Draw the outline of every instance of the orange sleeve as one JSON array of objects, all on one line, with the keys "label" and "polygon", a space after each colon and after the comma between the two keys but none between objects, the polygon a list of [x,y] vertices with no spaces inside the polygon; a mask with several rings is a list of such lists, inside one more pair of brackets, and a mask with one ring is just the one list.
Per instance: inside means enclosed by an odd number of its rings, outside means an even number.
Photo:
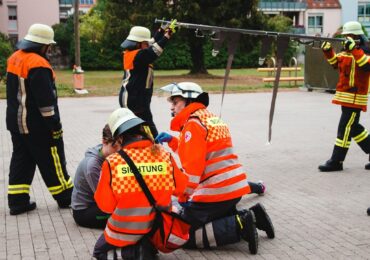
[{"label": "orange sleeve", "polygon": [[179,141],[177,137],[173,136],[173,137],[169,143],[168,141],[168,145],[172,150],[172,151],[176,153],[178,148],[178,143]]},{"label": "orange sleeve", "polygon": [[188,182],[188,176],[181,171],[178,167],[176,162],[171,155],[171,162],[173,167],[174,173],[175,189],[173,193],[173,195],[178,197],[180,202],[186,202],[188,197],[185,193],[186,186]]},{"label": "orange sleeve", "polygon": [[108,162],[109,161],[104,161],[102,168],[100,177],[95,194],[94,195],[95,200],[99,208],[104,212],[109,213],[113,213],[116,207],[117,203],[113,192],[111,188],[110,181],[111,183],[111,173],[110,166]]},{"label": "orange sleeve", "polygon": [[207,131],[198,119],[193,119],[187,122],[182,130],[181,137],[179,141],[179,146],[178,152],[182,167],[189,178],[186,192],[190,195],[192,194],[194,190],[198,185],[205,168],[207,143],[206,140]]},{"label": "orange sleeve", "polygon": [[337,68],[338,63],[337,56],[333,49],[331,47],[331,49],[327,51],[323,51],[323,52],[325,56],[325,57],[329,63],[331,65],[335,68]]}]

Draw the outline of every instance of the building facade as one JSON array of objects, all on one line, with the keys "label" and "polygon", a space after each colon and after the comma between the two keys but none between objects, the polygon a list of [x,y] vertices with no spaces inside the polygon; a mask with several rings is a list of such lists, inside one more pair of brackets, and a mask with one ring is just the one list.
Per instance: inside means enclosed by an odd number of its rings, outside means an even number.
[{"label": "building facade", "polygon": [[[27,33],[29,26],[35,23],[43,23],[51,26],[65,20],[69,15],[73,14],[73,0],[0,0],[0,32],[5,33],[14,42],[16,42],[24,37]],[[97,0],[80,0],[80,11],[86,12],[95,4]]]}]

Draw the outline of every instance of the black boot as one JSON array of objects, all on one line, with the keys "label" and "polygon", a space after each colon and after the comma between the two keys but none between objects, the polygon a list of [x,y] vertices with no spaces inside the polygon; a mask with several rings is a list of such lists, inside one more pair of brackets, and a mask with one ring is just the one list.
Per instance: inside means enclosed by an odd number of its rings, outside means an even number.
[{"label": "black boot", "polygon": [[238,220],[240,227],[241,225],[240,234],[243,239],[244,240],[248,242],[249,250],[251,254],[257,254],[258,250],[258,233],[256,229],[255,222],[255,217],[253,212],[248,210],[244,210],[237,215],[236,214],[237,222]]},{"label": "black boot", "polygon": [[270,218],[265,209],[263,205],[259,203],[258,203],[250,208],[250,210],[253,211],[253,212],[256,218],[256,226],[257,228],[266,232],[268,238],[273,239],[275,236],[274,227]]},{"label": "black boot", "polygon": [[367,210],[367,215],[370,216],[370,206]]},{"label": "black boot", "polygon": [[[366,164],[365,167],[366,170],[370,170],[370,162]],[[369,156],[369,162],[370,160],[370,154]]]},{"label": "black boot", "polygon": [[322,172],[342,171],[343,169],[343,163],[338,161],[335,161],[331,159],[330,159],[324,164],[319,166],[318,169]]},{"label": "black boot", "polygon": [[36,203],[32,201],[29,201],[28,204],[23,205],[11,206],[10,209],[10,215],[16,215],[24,213],[30,211],[34,210],[36,207]]}]

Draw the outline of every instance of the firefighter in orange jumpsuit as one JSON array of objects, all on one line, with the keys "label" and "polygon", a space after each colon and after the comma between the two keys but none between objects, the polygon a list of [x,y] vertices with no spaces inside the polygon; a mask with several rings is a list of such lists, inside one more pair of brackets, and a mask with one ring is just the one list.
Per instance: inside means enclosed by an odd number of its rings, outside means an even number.
[{"label": "firefighter in orange jumpsuit", "polygon": [[204,92],[200,86],[192,82],[183,82],[167,85],[161,89],[172,93],[168,100],[172,103],[171,110],[174,117],[171,122],[171,130],[180,132],[179,139],[164,132],[160,133],[156,139],[159,143],[167,142],[174,152],[178,153],[183,170],[189,177],[186,192],[189,196],[186,203],[181,203],[183,207],[181,216],[192,225],[189,241],[185,247],[192,248],[206,248],[238,242],[242,238],[248,242],[250,252],[256,255],[258,248],[258,235],[256,227],[267,232],[268,238],[274,238],[274,229],[270,219],[263,206],[259,203],[248,210],[236,211],[236,205],[244,195],[251,193],[251,187],[247,180],[247,175],[242,166],[238,161],[238,157],[233,149],[232,139],[227,125],[218,117],[207,110],[209,101],[208,93]]},{"label": "firefighter in orange jumpsuit", "polygon": [[[343,170],[343,162],[350,146],[352,137],[360,147],[366,154],[370,154],[370,137],[368,132],[359,122],[361,110],[365,112],[367,109],[370,69],[370,57],[366,55],[367,49],[365,44],[364,35],[361,24],[355,21],[344,23],[342,34],[348,37],[344,44],[344,50],[336,55],[329,42],[324,42],[322,45],[323,52],[328,61],[334,68],[339,69],[339,80],[336,87],[336,92],[332,102],[333,103],[341,106],[342,113],[339,123],[336,141],[334,147],[331,157],[326,163],[318,167],[320,171],[324,172],[339,171]],[[370,170],[370,163],[365,165],[365,169]],[[360,43],[358,45],[355,40]]]},{"label": "firefighter in orange jumpsuit", "polygon": [[[155,216],[155,212],[138,183],[129,166],[119,153],[115,153],[107,157],[103,165],[100,179],[94,197],[99,208],[110,215],[103,235],[98,240],[94,249],[94,257],[105,260],[108,255],[117,254],[116,249],[121,248],[120,252],[123,259],[153,259],[156,251],[155,244],[149,242],[147,234],[151,231]],[[113,135],[122,144],[122,148],[134,162],[144,179],[159,207],[172,209],[171,195],[184,196],[185,186],[188,178],[179,169],[170,153],[165,150],[161,145],[155,144],[153,139],[143,128],[144,121],[136,116],[128,108],[119,108],[110,115],[108,122]]]}]

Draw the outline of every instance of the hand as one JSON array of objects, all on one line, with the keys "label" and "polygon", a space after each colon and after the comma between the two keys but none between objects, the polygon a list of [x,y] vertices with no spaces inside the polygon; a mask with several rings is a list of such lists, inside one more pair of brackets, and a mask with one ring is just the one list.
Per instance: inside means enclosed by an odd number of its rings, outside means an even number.
[{"label": "hand", "polygon": [[54,140],[58,140],[62,138],[63,134],[63,130],[61,128],[60,130],[54,131],[52,133],[52,137]]},{"label": "hand", "polygon": [[324,51],[329,51],[332,47],[331,48],[331,43],[327,41],[324,41],[321,46],[321,49]]},{"label": "hand", "polygon": [[163,142],[170,142],[172,140],[173,136],[165,132],[161,132],[155,139],[155,142],[158,143],[163,144]]},{"label": "hand", "polygon": [[346,41],[344,43],[344,49],[347,51],[351,51],[355,48],[356,44],[356,42],[350,37],[346,37]]}]

